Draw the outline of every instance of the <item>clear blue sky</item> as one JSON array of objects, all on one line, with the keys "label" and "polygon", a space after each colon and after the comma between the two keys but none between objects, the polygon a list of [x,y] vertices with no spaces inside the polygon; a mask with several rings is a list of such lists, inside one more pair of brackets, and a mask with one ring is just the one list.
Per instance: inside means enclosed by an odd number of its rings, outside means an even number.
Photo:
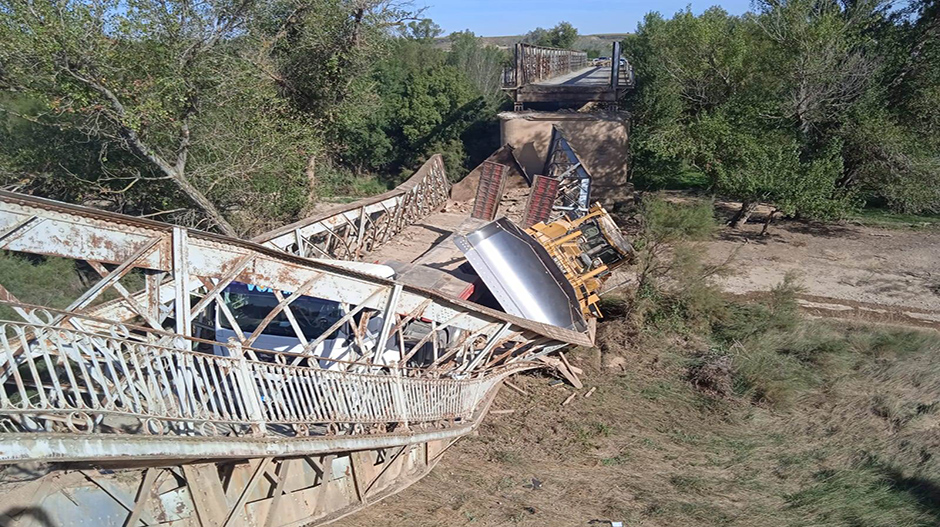
[{"label": "clear blue sky", "polygon": [[563,20],[570,22],[583,34],[632,32],[648,11],[658,11],[668,17],[690,5],[696,14],[716,4],[733,14],[741,14],[749,9],[750,0],[716,0],[706,1],[670,0],[663,1],[601,0],[415,0],[415,6],[427,6],[426,16],[432,19],[443,28],[445,33],[468,29],[481,36],[498,36],[522,34],[536,27],[548,28]]}]

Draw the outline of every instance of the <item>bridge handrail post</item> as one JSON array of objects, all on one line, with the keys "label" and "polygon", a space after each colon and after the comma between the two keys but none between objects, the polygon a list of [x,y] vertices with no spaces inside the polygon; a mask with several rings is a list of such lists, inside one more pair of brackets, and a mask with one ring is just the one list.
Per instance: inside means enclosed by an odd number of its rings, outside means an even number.
[{"label": "bridge handrail post", "polygon": [[615,41],[612,46],[611,67],[610,87],[615,90],[619,87],[621,42]]},{"label": "bridge handrail post", "polygon": [[266,434],[266,421],[260,405],[261,399],[254,380],[254,376],[240,342],[232,336],[227,344],[230,356],[237,359],[237,367],[235,371],[236,387],[240,396],[246,405],[245,410],[247,419],[253,424],[255,435],[262,436]]},{"label": "bridge handrail post", "polygon": [[402,370],[395,366],[392,378],[392,383],[391,387],[393,404],[397,415],[401,418],[404,429],[407,430],[411,419],[411,415],[409,411],[410,407],[407,403],[403,382]]},{"label": "bridge handrail post", "polygon": [[516,43],[515,48],[515,62],[514,60],[515,74],[514,84],[516,88],[524,85],[525,78],[523,63],[524,65],[524,51],[522,43]]}]

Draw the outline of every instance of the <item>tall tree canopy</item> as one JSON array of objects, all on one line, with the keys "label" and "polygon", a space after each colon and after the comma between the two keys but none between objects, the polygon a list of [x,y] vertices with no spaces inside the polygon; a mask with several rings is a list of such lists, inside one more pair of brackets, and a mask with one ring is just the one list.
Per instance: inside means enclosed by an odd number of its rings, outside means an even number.
[{"label": "tall tree canopy", "polygon": [[542,46],[568,49],[572,49],[576,42],[578,37],[578,31],[570,22],[562,21],[552,28],[546,29],[539,27],[527,33],[523,38],[525,42]]},{"label": "tall tree canopy", "polygon": [[636,121],[633,138],[634,175],[639,184],[654,186],[699,173],[712,189],[740,199],[744,204],[737,220],[744,220],[755,202],[771,202],[780,212],[810,217],[829,217],[843,213],[863,199],[882,200],[901,211],[940,211],[940,147],[935,133],[940,104],[936,71],[939,66],[936,2],[918,2],[898,11],[882,0],[851,2],[805,0],[757,1],[754,12],[735,17],[716,7],[697,16],[686,10],[669,19],[653,12],[625,42],[625,49],[639,77],[631,101]]},{"label": "tall tree canopy", "polygon": [[492,126],[496,108],[504,101],[488,76],[502,65],[503,54],[482,46],[472,34],[456,34],[453,54],[437,49],[434,41],[441,29],[405,3],[384,0],[49,0],[0,0],[0,179],[9,188],[131,213],[154,215],[180,223],[235,234],[257,232],[297,218],[317,197],[334,194],[370,194],[396,182],[434,149],[443,149],[458,176],[477,141],[466,132],[472,127]]}]

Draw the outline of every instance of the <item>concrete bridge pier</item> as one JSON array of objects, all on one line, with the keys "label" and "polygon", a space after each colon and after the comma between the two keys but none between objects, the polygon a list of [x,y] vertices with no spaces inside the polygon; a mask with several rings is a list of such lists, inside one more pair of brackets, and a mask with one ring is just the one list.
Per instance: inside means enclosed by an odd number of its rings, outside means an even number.
[{"label": "concrete bridge pier", "polygon": [[570,111],[544,112],[537,111],[507,112],[499,114],[501,139],[501,144],[510,144],[515,148],[514,153],[528,175],[544,174],[553,128],[558,127],[576,151],[584,167],[592,177],[594,199],[611,206],[631,198],[633,188],[627,179],[629,166],[628,143],[630,128],[629,114],[625,112],[603,112],[581,113]]}]

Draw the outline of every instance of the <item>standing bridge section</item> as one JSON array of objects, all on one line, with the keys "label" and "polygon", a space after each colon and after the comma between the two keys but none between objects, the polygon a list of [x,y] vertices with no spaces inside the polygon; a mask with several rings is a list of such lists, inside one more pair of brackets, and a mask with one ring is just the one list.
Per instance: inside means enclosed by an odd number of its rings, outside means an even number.
[{"label": "standing bridge section", "polygon": [[382,247],[408,226],[424,218],[444,205],[449,197],[450,187],[440,154],[435,154],[409,179],[391,191],[342,206],[255,237],[255,242],[275,249],[305,257],[350,260],[359,260],[364,256]]},{"label": "standing bridge section", "polygon": [[612,53],[609,65],[591,64],[585,52],[537,46],[521,43],[515,45],[512,65],[503,72],[503,89],[514,99],[516,112],[525,109],[527,105],[552,105],[556,107],[575,107],[594,102],[616,104],[625,92],[633,87],[634,81],[632,66],[620,60],[621,46],[618,41],[612,44]]},{"label": "standing bridge section", "polygon": [[[478,425],[505,377],[534,366],[536,358],[568,345],[591,345],[589,334],[544,324],[340,265],[307,257],[357,260],[407,226],[441,207],[449,189],[440,159],[435,156],[401,188],[280,230],[252,242],[13,193],[0,192],[0,249],[39,258],[66,258],[97,277],[63,309],[31,304],[14,296],[15,284],[0,284],[0,522],[7,527],[96,526],[295,526],[327,523],[401,490],[427,473],[449,445]],[[233,283],[246,290],[265,291],[271,301],[248,310],[227,296]],[[258,343],[273,329],[301,345],[282,351]]]}]

